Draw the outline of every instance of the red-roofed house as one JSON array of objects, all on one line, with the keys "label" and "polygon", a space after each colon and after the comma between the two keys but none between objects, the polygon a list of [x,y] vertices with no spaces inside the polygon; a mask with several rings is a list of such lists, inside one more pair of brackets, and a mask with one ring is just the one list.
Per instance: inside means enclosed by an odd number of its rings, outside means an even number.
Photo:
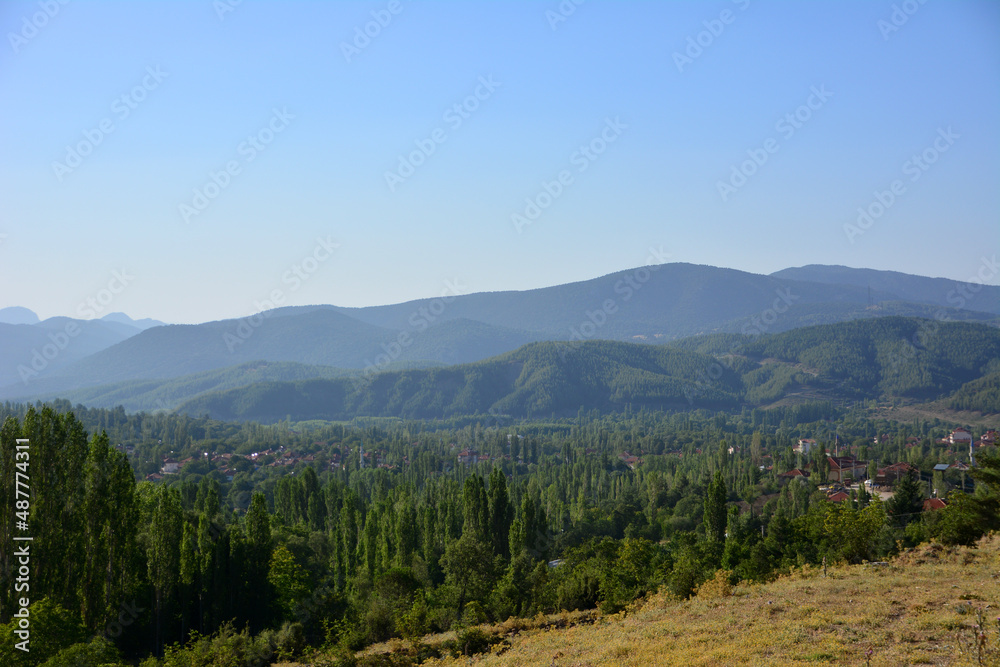
[{"label": "red-roofed house", "polygon": [[479,460],[479,454],[476,450],[471,450],[467,448],[458,453],[458,463],[466,465],[475,465]]},{"label": "red-roofed house", "polygon": [[809,472],[796,468],[780,474],[777,477],[779,484],[784,485],[793,479],[808,479],[809,475]]},{"label": "red-roofed house", "polygon": [[626,465],[630,469],[634,470],[636,466],[642,462],[640,458],[630,454],[627,450],[618,456]]},{"label": "red-roofed house", "polygon": [[832,481],[844,482],[847,476],[857,480],[866,478],[867,472],[867,463],[863,461],[859,461],[849,456],[827,456],[830,468],[828,479]]},{"label": "red-roofed house", "polygon": [[943,499],[937,498],[928,498],[923,501],[923,511],[937,510],[945,508],[947,504]]},{"label": "red-roofed house", "polygon": [[877,470],[874,482],[880,486],[890,486],[907,476],[910,472],[918,476],[919,470],[910,464],[905,462],[901,462],[893,464]]}]

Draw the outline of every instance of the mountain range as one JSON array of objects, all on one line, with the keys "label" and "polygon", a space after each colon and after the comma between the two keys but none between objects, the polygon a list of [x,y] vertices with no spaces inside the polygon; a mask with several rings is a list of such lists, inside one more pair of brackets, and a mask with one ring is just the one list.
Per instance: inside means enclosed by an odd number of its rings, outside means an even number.
[{"label": "mountain range", "polygon": [[580,409],[608,411],[644,408],[658,410],[759,408],[792,397],[841,403],[866,400],[930,400],[946,398],[955,392],[981,391],[976,384],[986,375],[1000,371],[1000,328],[963,322],[940,323],[931,332],[925,319],[890,317],[807,327],[761,337],[730,335],[728,354],[713,356],[675,346],[605,341],[533,343],[485,361],[441,368],[388,371],[368,376],[261,383],[201,395],[184,403],[179,411],[227,420],[346,420],[358,415],[418,419],[439,419],[472,414],[519,417],[572,416]]},{"label": "mountain range", "polygon": [[[651,349],[633,354],[669,355],[669,379],[678,380],[698,364],[709,364],[739,337],[746,343],[802,327],[890,317],[971,322],[995,327],[1000,321],[1000,288],[883,271],[818,265],[786,269],[769,276],[701,265],[667,264],[634,268],[582,282],[518,292],[493,292],[432,298],[385,306],[347,308],[325,305],[280,308],[244,318],[191,325],[170,325],[113,314],[96,321],[54,317],[41,322],[27,309],[0,309],[0,400],[65,398],[95,406],[123,405],[129,410],[169,408],[199,409],[196,397],[263,383],[350,382],[378,388],[380,373],[400,373],[407,378],[449,378],[456,384],[463,373],[443,366],[488,364],[477,372],[497,383],[497,364],[525,363],[554,345],[563,352],[610,348],[583,346],[592,341],[631,342]],[[739,372],[700,397],[723,406],[747,401],[746,391],[763,392],[753,381],[749,390]],[[654,383],[665,403],[688,400],[660,376]],[[396,410],[374,395],[348,407],[390,413]],[[507,404],[523,406],[524,389],[506,402],[497,394],[489,407],[504,410]],[[588,364],[616,364],[614,355],[590,360]],[[643,363],[667,364],[664,356]],[[509,354],[529,356],[502,362]],[[598,385],[593,391],[604,392],[611,385]],[[546,373],[568,373],[553,366]]]}]

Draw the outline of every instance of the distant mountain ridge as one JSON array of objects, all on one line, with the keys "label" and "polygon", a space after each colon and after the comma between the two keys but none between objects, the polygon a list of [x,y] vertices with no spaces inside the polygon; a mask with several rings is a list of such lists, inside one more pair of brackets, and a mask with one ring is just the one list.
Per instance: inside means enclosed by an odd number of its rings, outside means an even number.
[{"label": "distant mountain ridge", "polygon": [[923,277],[892,271],[853,268],[833,265],[810,265],[794,268],[789,268],[770,274],[775,277],[824,283],[870,287],[878,293],[889,293],[895,295],[899,300],[929,303],[941,306],[1000,314],[1000,286],[984,284],[990,279],[996,277],[1000,270],[995,257],[991,258],[982,257],[978,263],[969,262],[969,279],[982,282],[961,282],[948,279]]},{"label": "distant mountain ridge", "polygon": [[[503,354],[532,342],[610,340],[658,343],[709,333],[776,333],[805,326],[890,316],[939,318],[997,324],[998,313],[937,305],[941,284],[921,277],[897,278],[883,290],[855,284],[863,280],[853,273],[848,284],[755,274],[729,269],[681,263],[639,267],[580,282],[519,292],[490,292],[419,300],[387,306],[348,308],[325,305],[285,307],[252,317],[188,325],[153,326],[140,332],[117,316],[87,322],[87,327],[103,326],[104,337],[85,346],[74,342],[28,382],[19,382],[15,369],[48,342],[52,320],[32,325],[30,332],[3,329],[25,325],[0,325],[0,342],[21,336],[16,345],[0,347],[0,399],[23,399],[138,381],[166,381],[192,374],[224,369],[256,361],[292,363],[357,371],[470,363]],[[824,267],[805,267],[787,272],[813,271],[820,275]],[[993,294],[983,287],[976,297]],[[890,286],[910,296],[904,300]]]},{"label": "distant mountain ridge", "polygon": [[9,324],[27,324],[29,325],[38,323],[40,320],[36,313],[29,309],[17,306],[0,308],[0,323]]}]

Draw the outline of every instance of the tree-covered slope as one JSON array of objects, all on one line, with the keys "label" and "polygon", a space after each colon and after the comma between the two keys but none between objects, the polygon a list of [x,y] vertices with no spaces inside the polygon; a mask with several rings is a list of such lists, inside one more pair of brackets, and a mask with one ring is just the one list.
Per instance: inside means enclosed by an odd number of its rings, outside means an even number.
[{"label": "tree-covered slope", "polygon": [[[996,371],[965,384],[952,394],[947,401],[947,406],[954,410],[974,411],[986,414],[1000,413],[1000,371]],[[993,365],[998,368],[1000,363]]]},{"label": "tree-covered slope", "polygon": [[220,419],[273,421],[283,419],[348,419],[358,415],[430,418],[492,413],[519,417],[574,414],[579,408],[615,411],[626,408],[675,409],[701,408],[728,409],[765,405],[793,394],[840,401],[897,397],[924,400],[938,399],[987,373],[1000,362],[1000,330],[985,325],[902,318],[881,318],[810,327],[774,335],[757,337],[719,336],[662,346],[606,341],[575,343],[535,343],[481,362],[441,368],[392,371],[350,378],[265,383],[199,396],[180,407],[186,414],[208,414]]},{"label": "tree-covered slope", "polygon": [[757,361],[769,358],[797,364],[813,372],[818,385],[834,386],[845,396],[878,398],[892,396],[925,399],[940,397],[983,375],[1000,356],[1000,329],[978,324],[890,317],[805,328],[761,338],[744,346],[741,353]]},{"label": "tree-covered slope", "polygon": [[[467,414],[508,414],[516,416],[572,414],[582,406],[608,411],[624,409],[627,405],[660,409],[676,408],[689,405],[685,394],[698,370],[707,370],[712,362],[710,357],[675,349],[597,340],[575,346],[556,343],[535,343],[486,361],[444,368],[383,372],[370,377],[263,384],[204,395],[186,403],[179,409],[189,414],[208,413],[217,418],[271,421],[282,419],[347,419],[357,415],[439,418]],[[701,401],[719,407],[735,407],[740,386],[738,376],[728,371],[717,385],[701,396]]]},{"label": "tree-covered slope", "polygon": [[201,372],[170,379],[132,380],[39,396],[38,400],[48,401],[57,398],[64,398],[75,404],[79,403],[92,407],[110,407],[121,406],[130,411],[145,411],[170,410],[199,394],[230,389],[268,381],[292,381],[319,378],[334,378],[348,375],[353,372],[326,366],[307,365],[290,362],[253,361],[227,368]]}]

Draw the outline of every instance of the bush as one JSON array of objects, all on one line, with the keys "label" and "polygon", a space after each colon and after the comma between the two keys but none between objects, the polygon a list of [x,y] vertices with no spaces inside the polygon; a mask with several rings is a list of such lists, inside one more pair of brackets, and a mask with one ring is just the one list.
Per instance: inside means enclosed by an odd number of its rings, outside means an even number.
[{"label": "bush", "polygon": [[98,636],[88,643],[77,643],[63,650],[43,663],[41,667],[79,667],[95,665],[111,665],[120,661],[121,657],[115,646],[107,640]]},{"label": "bush", "polygon": [[285,660],[290,660],[301,655],[307,645],[302,624],[285,622],[280,630],[263,632],[260,637],[269,644],[280,659]]},{"label": "bush", "polygon": [[470,656],[485,652],[489,650],[492,643],[498,642],[498,638],[488,634],[479,628],[469,628],[458,633],[456,640],[446,643],[445,647],[451,651],[453,657],[466,656]]},{"label": "bush", "polygon": [[730,580],[732,573],[729,571],[720,569],[715,573],[714,577],[708,580],[698,587],[696,595],[700,599],[714,599],[728,597],[732,595],[732,587]]},{"label": "bush", "polygon": [[14,648],[14,644],[20,640],[14,633],[19,619],[12,619],[11,623],[0,627],[0,664],[7,665],[19,664],[29,666],[40,665],[60,652],[77,644],[86,642],[87,636],[78,616],[47,598],[42,599],[29,605],[30,633],[30,652],[26,653]]},{"label": "bush", "polygon": [[162,667],[263,667],[270,664],[276,653],[276,647],[273,641],[272,633],[263,633],[256,637],[252,637],[247,629],[237,634],[230,623],[222,626],[216,635],[204,637],[194,632],[186,645],[174,644],[166,648],[162,663]]}]

